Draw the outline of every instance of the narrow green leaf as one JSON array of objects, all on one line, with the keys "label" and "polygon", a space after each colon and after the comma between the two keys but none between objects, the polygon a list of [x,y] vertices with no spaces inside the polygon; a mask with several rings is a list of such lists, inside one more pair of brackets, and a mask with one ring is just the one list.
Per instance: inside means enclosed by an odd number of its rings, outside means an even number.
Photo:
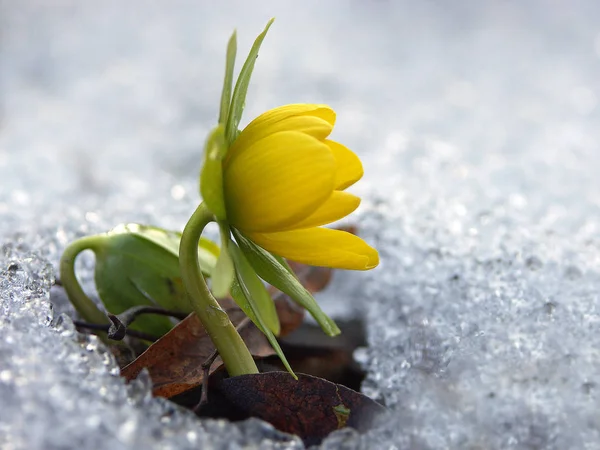
[{"label": "narrow green leaf", "polygon": [[242,289],[247,288],[248,300],[260,322],[264,322],[268,329],[277,335],[280,333],[280,325],[279,320],[274,303],[267,290],[267,289],[237,245],[232,240],[229,245],[230,252],[234,261],[236,272],[241,281]]},{"label": "narrow green leaf", "polygon": [[223,191],[222,168],[222,160],[227,150],[224,135],[224,129],[222,125],[219,125],[210,132],[205,148],[205,158],[200,179],[200,192],[204,202],[212,213],[220,220],[226,219],[226,211]]},{"label": "narrow green leaf", "polygon": [[275,18],[270,19],[262,33],[258,35],[240,72],[238,77],[232,97],[226,127],[226,141],[229,147],[234,142],[237,133],[239,125],[245,105],[246,97],[250,80],[261,45],[268,31]]},{"label": "narrow green leaf", "polygon": [[243,236],[240,232],[233,228],[234,237],[250,263],[258,275],[264,280],[286,294],[296,302],[307,310],[311,314],[327,335],[332,336],[340,334],[340,330],[332,319],[327,316],[321,309],[312,295],[299,281],[291,269],[284,260],[280,262],[279,257],[275,256],[258,246],[253,242]]},{"label": "narrow green leaf", "polygon": [[278,255],[276,255],[270,252],[266,252],[269,254],[279,262],[294,278],[298,279],[297,275],[290,266],[286,260],[286,259]]},{"label": "narrow green leaf", "polygon": [[231,287],[230,294],[236,303],[242,310],[247,317],[252,321],[261,332],[266,335],[267,333],[261,323],[257,318],[241,286],[236,275]]},{"label": "narrow green leaf", "polygon": [[[262,297],[257,281],[262,287],[272,305],[272,301],[266,289],[238,247],[231,241],[230,249],[236,263],[236,280],[232,286],[231,293],[233,298],[240,307],[266,337],[287,370],[296,380],[297,378],[285,356],[275,336],[265,321],[260,308],[255,301],[258,298]],[[279,322],[277,318],[277,323],[279,328]]]},{"label": "narrow green leaf", "polygon": [[221,251],[217,260],[216,265],[212,274],[212,286],[211,284],[213,295],[217,298],[223,298],[228,295],[235,276],[235,272],[234,263],[229,252],[230,234],[229,226],[226,223],[219,221],[219,225],[221,238]]},{"label": "narrow green leaf", "polygon": [[237,49],[237,44],[236,31],[234,31],[229,40],[227,46],[225,74],[221,99],[219,119],[219,124],[224,125],[226,124],[231,100],[234,67]]}]

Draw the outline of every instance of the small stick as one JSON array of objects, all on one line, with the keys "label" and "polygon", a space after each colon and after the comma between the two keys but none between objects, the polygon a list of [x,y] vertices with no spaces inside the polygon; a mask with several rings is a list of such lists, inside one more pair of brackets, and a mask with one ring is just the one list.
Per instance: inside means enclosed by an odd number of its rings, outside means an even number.
[{"label": "small stick", "polygon": [[182,321],[189,314],[178,311],[175,311],[153,306],[142,305],[130,308],[118,315],[106,314],[112,323],[108,330],[108,338],[114,340],[122,340],[126,333],[127,327],[141,315],[146,314],[154,314],[174,317]]},{"label": "small stick", "polygon": [[[197,413],[199,409],[208,402],[208,382],[210,369],[212,365],[216,359],[218,355],[218,351],[215,349],[207,359],[203,362],[201,366],[203,373],[202,387],[202,391],[200,400],[196,406],[192,410]],[[235,327],[238,332],[246,326],[250,321],[249,317],[244,317],[240,323]]]},{"label": "small stick", "polygon": [[[142,314],[153,314],[169,316],[181,320],[185,319],[190,314],[179,311],[169,310],[164,308],[146,305],[140,305],[128,309],[118,315],[114,315],[109,313],[105,314],[112,323],[105,326],[96,327],[95,324],[88,323],[81,321],[77,321],[79,327],[93,330],[106,331],[108,339],[115,340],[122,340],[127,335],[134,337],[138,337],[141,339],[147,339],[150,335],[138,332],[129,332],[126,328]],[[55,280],[54,285],[65,288],[58,276]],[[143,292],[141,293],[151,301],[153,301],[148,295]],[[155,341],[159,338],[154,337],[150,340]]]},{"label": "small stick", "polygon": [[[107,324],[96,324],[84,322],[85,321],[74,320],[73,322],[76,328],[98,331],[108,332],[111,325]],[[124,333],[128,336],[154,342],[160,338],[143,332],[141,332],[136,330],[126,329]]]}]

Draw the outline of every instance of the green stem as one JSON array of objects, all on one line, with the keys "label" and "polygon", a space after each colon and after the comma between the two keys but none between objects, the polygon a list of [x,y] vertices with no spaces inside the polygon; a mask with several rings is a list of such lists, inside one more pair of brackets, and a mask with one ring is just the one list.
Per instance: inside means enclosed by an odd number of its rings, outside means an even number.
[{"label": "green stem", "polygon": [[198,258],[198,243],[205,226],[215,218],[202,202],[188,222],[183,232],[180,244],[179,256],[182,278],[194,309],[220,355],[230,376],[258,373],[256,365],[249,351],[227,315],[221,308],[209,290],[201,271]]},{"label": "green stem", "polygon": [[81,317],[88,322],[99,324],[110,324],[109,319],[107,317],[84,292],[75,274],[74,268],[76,258],[83,250],[95,250],[100,246],[103,236],[91,236],[82,238],[70,244],[65,250],[60,261],[60,280],[71,302]]}]

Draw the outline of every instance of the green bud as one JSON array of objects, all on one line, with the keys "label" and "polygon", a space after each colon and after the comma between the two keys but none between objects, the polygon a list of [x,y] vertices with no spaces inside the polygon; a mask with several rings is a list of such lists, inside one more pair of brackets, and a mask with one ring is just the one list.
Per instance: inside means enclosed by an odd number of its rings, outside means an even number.
[{"label": "green bud", "polygon": [[[181,278],[178,256],[181,234],[154,227],[135,224],[128,224],[119,226],[107,233],[82,239],[86,246],[78,245],[79,240],[71,245],[75,252],[67,248],[65,254],[70,256],[62,260],[60,265],[73,265],[77,253],[90,248],[95,254],[95,282],[98,293],[107,311],[113,314],[119,314],[134,306],[149,305],[182,312],[191,312],[192,308]],[[161,335],[170,330],[174,324],[167,316],[142,315],[132,324],[132,328],[154,335]],[[199,257],[202,270],[207,276],[214,269],[219,252],[218,246],[209,240],[201,239],[199,246]],[[67,293],[77,308],[87,321],[85,299],[80,295],[76,298],[72,298],[71,293],[76,294],[77,289],[72,278],[68,278],[67,283],[63,282]],[[71,270],[64,270],[65,275]]]}]

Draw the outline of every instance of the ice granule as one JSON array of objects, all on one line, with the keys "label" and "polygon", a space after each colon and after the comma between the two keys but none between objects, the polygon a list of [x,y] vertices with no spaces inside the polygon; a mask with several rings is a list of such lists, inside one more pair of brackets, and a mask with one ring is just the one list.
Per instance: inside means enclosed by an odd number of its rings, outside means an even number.
[{"label": "ice granule", "polygon": [[2,403],[0,410],[0,448],[36,450],[100,448],[122,449],[143,448],[152,449],[245,448],[249,445],[259,445],[263,448],[303,448],[300,440],[273,430],[270,426],[258,421],[251,421],[237,426],[224,421],[212,420],[200,421],[191,413],[163,399],[152,398],[149,376],[142,376],[128,386],[119,376],[119,370],[113,356],[96,337],[78,334],[69,316],[59,315],[51,325],[52,311],[48,298],[53,275],[50,263],[23,247],[6,244],[0,257],[0,289],[2,312],[0,327],[0,396]]},{"label": "ice granule", "polygon": [[[365,164],[365,177],[355,188],[363,197],[360,232],[381,251],[381,267],[367,274],[339,273],[321,300],[329,312],[365,318],[369,343],[355,354],[369,372],[363,390],[388,404],[392,415],[365,437],[347,430],[331,435],[324,448],[427,449],[600,449],[598,327],[600,256],[599,48],[598,3],[592,0],[508,2],[356,2],[347,0],[249,3],[231,0],[213,4],[184,0],[165,6],[156,2],[47,2],[30,0],[0,3],[0,66],[0,241],[8,244],[1,255],[0,444],[9,448],[182,448],[226,445],[225,435],[234,445],[299,446],[256,420],[236,427],[221,421],[200,421],[163,401],[150,399],[144,380],[128,388],[115,374],[115,363],[94,338],[81,338],[61,313],[74,313],[55,287],[55,321],[47,298],[52,275],[64,246],[77,236],[104,231],[122,222],[143,222],[180,230],[197,202],[197,176],[203,139],[215,120],[221,79],[223,48],[232,28],[239,26],[239,39],[253,37],[271,15],[278,16],[254,72],[246,118],[278,105],[302,100],[332,103],[339,115],[333,137],[358,152]],[[93,293],[91,256],[82,254],[78,272],[86,291]]]},{"label": "ice granule", "polygon": [[[509,198],[493,207],[465,199],[463,189],[448,189],[445,197],[451,204],[443,204],[432,186],[433,195],[422,194],[395,202],[383,200],[373,203],[363,217],[362,228],[380,247],[382,263],[379,272],[370,273],[363,311],[368,318],[369,347],[356,353],[369,372],[362,391],[383,401],[395,411],[389,424],[361,439],[381,439],[380,431],[389,435],[380,442],[395,442],[398,448],[472,448],[533,449],[598,448],[600,444],[600,422],[595,418],[600,404],[598,385],[600,381],[600,306],[599,239],[594,225],[600,218],[576,207],[557,215],[555,220],[579,223],[570,233],[560,232],[530,217],[532,210],[518,210]],[[581,185],[573,200],[580,204],[594,199],[596,185]],[[451,208],[460,197],[463,208]],[[403,187],[415,180],[402,179]],[[427,208],[420,209],[423,201],[430,202]]]}]

